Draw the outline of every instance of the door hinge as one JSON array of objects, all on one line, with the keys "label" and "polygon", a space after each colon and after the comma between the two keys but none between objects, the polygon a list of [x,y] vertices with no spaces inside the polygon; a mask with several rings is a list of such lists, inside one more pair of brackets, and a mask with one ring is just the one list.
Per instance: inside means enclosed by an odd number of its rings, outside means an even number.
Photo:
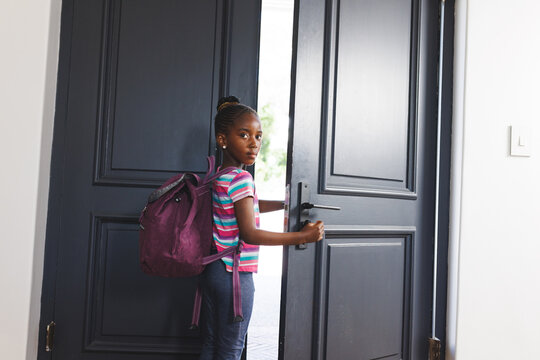
[{"label": "door hinge", "polygon": [[46,342],[45,351],[49,352],[53,350],[54,338],[55,325],[56,325],[54,321],[52,321],[47,325],[46,332]]},{"label": "door hinge", "polygon": [[441,347],[440,340],[435,337],[431,337],[433,338],[429,338],[429,360],[440,360],[441,358]]}]

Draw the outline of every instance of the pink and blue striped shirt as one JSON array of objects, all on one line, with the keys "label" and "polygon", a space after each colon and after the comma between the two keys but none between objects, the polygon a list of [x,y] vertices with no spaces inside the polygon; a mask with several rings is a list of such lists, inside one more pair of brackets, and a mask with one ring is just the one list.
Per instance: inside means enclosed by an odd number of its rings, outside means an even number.
[{"label": "pink and blue striped shirt", "polygon": [[[250,173],[241,169],[236,169],[219,177],[214,181],[212,190],[213,206],[213,236],[216,247],[219,253],[231,246],[237,246],[239,239],[239,230],[234,208],[234,202],[249,196],[253,197],[255,218],[255,224],[258,229],[260,225],[258,200],[253,179]],[[240,257],[239,270],[249,272],[257,272],[259,246],[246,243],[241,253]],[[232,256],[227,256],[222,259],[226,266],[227,271],[232,271],[233,261]]]}]

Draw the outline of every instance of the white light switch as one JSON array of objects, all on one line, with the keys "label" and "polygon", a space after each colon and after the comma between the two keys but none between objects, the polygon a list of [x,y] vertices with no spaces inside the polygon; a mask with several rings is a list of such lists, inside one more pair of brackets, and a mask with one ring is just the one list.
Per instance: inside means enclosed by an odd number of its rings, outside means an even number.
[{"label": "white light switch", "polygon": [[531,156],[532,146],[530,139],[531,135],[532,137],[530,126],[518,125],[512,125],[511,128],[511,133],[510,156],[524,156],[526,157]]}]

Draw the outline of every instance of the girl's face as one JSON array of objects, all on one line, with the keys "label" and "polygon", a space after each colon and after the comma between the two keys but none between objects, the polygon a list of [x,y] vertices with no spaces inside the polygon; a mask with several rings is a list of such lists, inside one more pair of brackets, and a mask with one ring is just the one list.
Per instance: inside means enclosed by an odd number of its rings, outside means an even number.
[{"label": "girl's face", "polygon": [[[234,121],[227,134],[217,134],[217,142],[220,148],[223,149],[224,156],[222,168],[230,166],[241,167],[242,164],[249,165],[254,164],[262,143],[262,132],[261,123],[258,117],[254,114],[250,113],[246,113]],[[222,148],[226,145],[226,149]]]}]

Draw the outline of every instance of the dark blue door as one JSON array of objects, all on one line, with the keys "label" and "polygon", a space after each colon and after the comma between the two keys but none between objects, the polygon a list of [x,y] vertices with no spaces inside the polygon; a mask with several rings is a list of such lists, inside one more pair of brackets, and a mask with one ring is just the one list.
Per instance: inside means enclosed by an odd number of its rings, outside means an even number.
[{"label": "dark blue door", "polygon": [[[214,0],[189,1],[177,0],[64,0],[63,4],[60,58],[49,211],[48,218],[39,350],[39,359],[73,360],[78,359],[196,359],[200,348],[199,334],[188,330],[194,292],[194,280],[154,278],[142,273],[138,263],[138,215],[152,189],[174,174],[187,171],[203,173],[206,169],[206,156],[214,152],[213,119],[218,98],[231,92],[248,104],[256,106],[260,2],[251,0],[220,1]],[[53,351],[45,352],[45,328],[53,320],[56,324]]]},{"label": "dark blue door", "polygon": [[[291,189],[290,227],[295,230],[304,219],[325,221],[325,240],[302,249],[291,247],[285,250],[280,352],[283,359],[310,360],[427,359],[431,315],[437,110],[438,2],[418,0],[314,0],[298,2],[296,6],[292,101],[292,121],[287,179]],[[340,211],[323,209],[302,210],[299,205],[305,202],[341,207]]]}]

